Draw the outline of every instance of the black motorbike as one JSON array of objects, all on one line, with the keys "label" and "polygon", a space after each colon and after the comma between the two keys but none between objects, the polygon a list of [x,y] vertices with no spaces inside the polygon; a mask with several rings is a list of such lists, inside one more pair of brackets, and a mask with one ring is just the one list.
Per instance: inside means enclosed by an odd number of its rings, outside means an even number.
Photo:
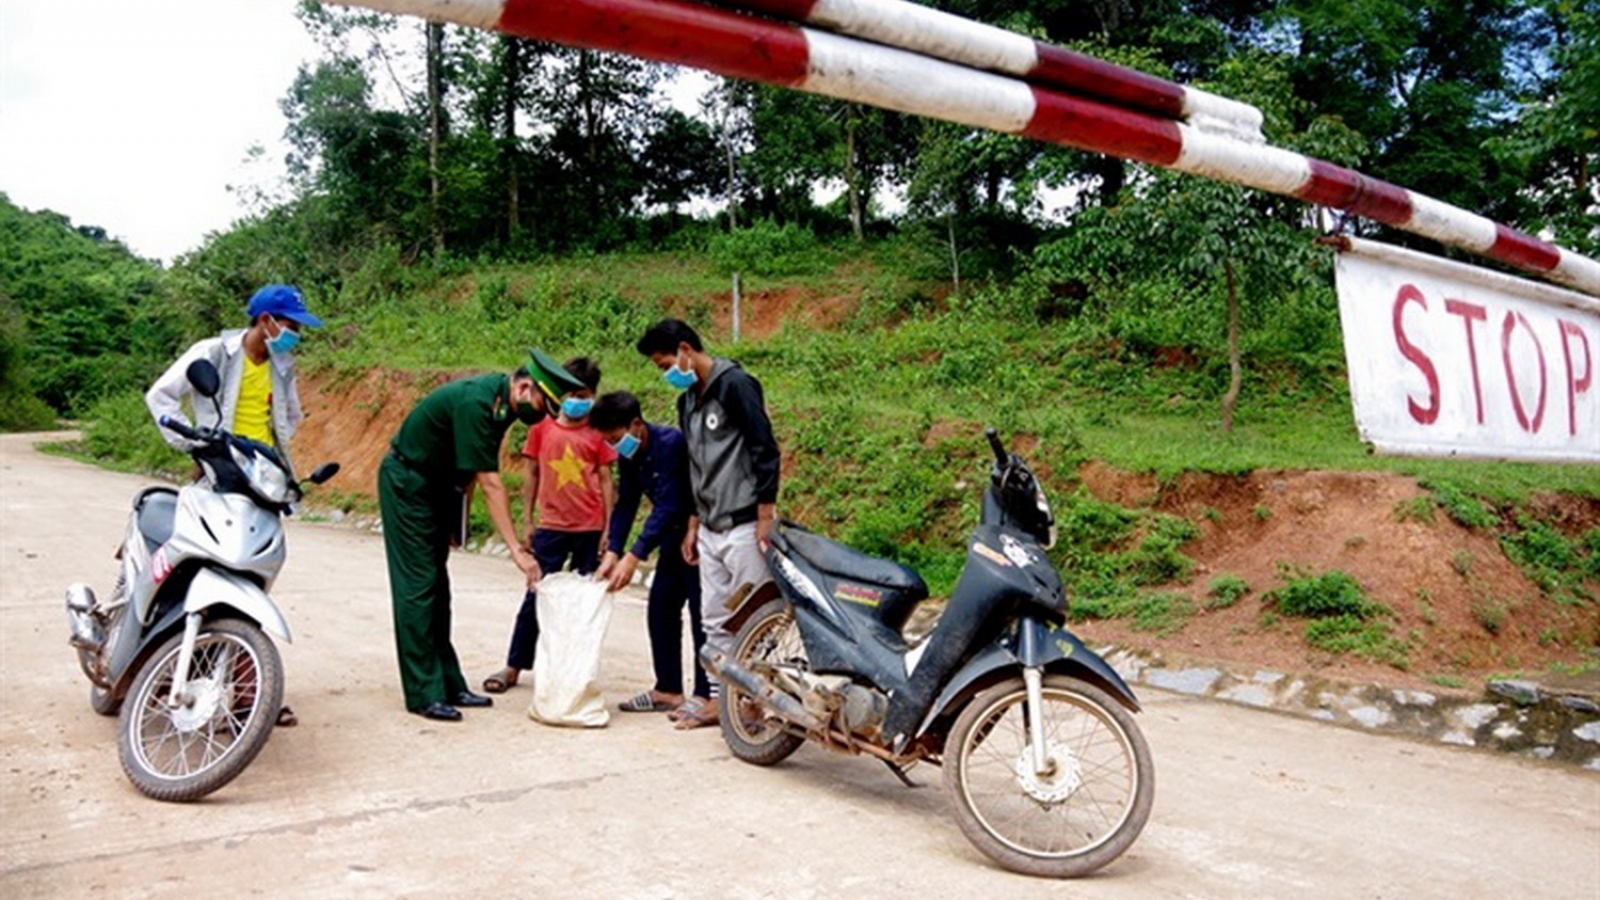
[{"label": "black motorbike", "polygon": [[969,541],[964,568],[942,615],[926,638],[912,646],[902,632],[915,606],[929,595],[922,578],[910,568],[863,554],[785,521],[773,530],[767,557],[774,583],[741,593],[730,628],[738,628],[729,657],[706,649],[701,658],[722,679],[721,718],[723,735],[734,756],[757,765],[776,765],[808,740],[849,753],[881,759],[908,785],[907,767],[923,760],[940,766],[960,829],[981,851],[1007,869],[1033,875],[1074,878],[1097,870],[1126,852],[1139,835],[1151,811],[1154,772],[1148,745],[1132,717],[1139,702],[1113,668],[1066,629],[1067,600],[1060,578],[1045,552],[1054,542],[1054,514],[1032,471],[1019,456],[1007,452],[992,429],[986,433],[995,459],[979,522]]}]

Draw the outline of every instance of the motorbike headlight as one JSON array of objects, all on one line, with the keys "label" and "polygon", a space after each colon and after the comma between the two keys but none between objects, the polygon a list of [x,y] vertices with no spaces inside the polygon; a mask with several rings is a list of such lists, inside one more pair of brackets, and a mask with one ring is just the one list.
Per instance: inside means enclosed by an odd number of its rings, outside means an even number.
[{"label": "motorbike headlight", "polygon": [[259,496],[270,503],[283,504],[293,502],[296,498],[287,472],[264,457],[256,455],[247,471],[251,488]]}]

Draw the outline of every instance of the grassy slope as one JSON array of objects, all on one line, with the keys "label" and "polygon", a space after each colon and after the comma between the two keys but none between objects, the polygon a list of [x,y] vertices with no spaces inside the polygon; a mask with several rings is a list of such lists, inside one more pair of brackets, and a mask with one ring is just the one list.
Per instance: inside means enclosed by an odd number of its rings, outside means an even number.
[{"label": "grassy slope", "polygon": [[[1600,472],[1591,467],[1396,459],[1369,455],[1354,431],[1338,352],[1266,363],[1250,359],[1235,433],[1220,433],[1218,400],[1226,383],[1226,364],[1182,354],[1174,365],[1108,337],[1099,321],[1059,320],[1042,324],[991,292],[953,301],[934,301],[943,288],[915,280],[871,257],[824,249],[812,271],[777,279],[747,278],[747,321],[772,323],[761,303],[788,302],[782,328],[730,346],[725,328],[726,280],[696,255],[644,254],[568,259],[532,266],[467,269],[432,277],[412,271],[367,279],[319,305],[332,324],[304,345],[307,368],[333,378],[380,368],[460,371],[508,368],[533,344],[563,358],[582,353],[598,358],[606,373],[602,390],[626,388],[640,395],[649,418],[671,420],[672,393],[631,345],[646,326],[664,313],[682,316],[701,329],[717,354],[736,357],[762,380],[786,457],[785,513],[869,552],[892,553],[924,569],[936,591],[949,586],[958,570],[960,535],[976,520],[975,486],[985,471],[982,426],[1021,436],[1059,506],[1071,503],[1076,470],[1088,459],[1165,478],[1187,471],[1234,473],[1260,468],[1379,470],[1418,476],[1503,504],[1546,489],[1600,498]],[[142,410],[110,405],[102,414],[140,438]],[[100,443],[113,447],[139,443],[119,433]],[[833,310],[820,328],[817,310]]]},{"label": "grassy slope", "polygon": [[[646,325],[664,312],[680,315],[703,328],[715,352],[736,357],[763,380],[783,445],[792,456],[785,493],[788,510],[867,549],[886,549],[913,534],[948,547],[972,517],[971,488],[957,485],[982,473],[978,430],[985,424],[1038,439],[1031,453],[1061,493],[1082,461],[1099,458],[1114,467],[1169,476],[1188,470],[1238,472],[1259,468],[1386,470],[1447,482],[1498,502],[1514,502],[1539,489],[1600,496],[1600,473],[1586,467],[1400,459],[1370,456],[1355,434],[1336,353],[1322,359],[1250,367],[1235,434],[1220,434],[1218,406],[1226,371],[1216,360],[1162,366],[1106,338],[1096,322],[1066,320],[1043,324],[989,301],[933,302],[934,289],[864,258],[829,252],[824,263],[806,275],[747,280],[747,291],[781,289],[804,298],[789,309],[782,330],[732,346],[713,320],[726,322],[725,280],[695,256],[655,254],[565,260],[529,267],[482,269],[439,279],[392,298],[332,316],[338,324],[307,351],[312,364],[350,372],[372,367],[465,369],[505,367],[530,343],[561,356],[583,353],[598,357],[606,373],[605,389],[626,388],[641,394],[648,416],[670,419],[671,395],[631,344]],[[819,298],[846,298],[851,312],[827,331],[814,326]],[[746,319],[762,318],[755,299]]]}]

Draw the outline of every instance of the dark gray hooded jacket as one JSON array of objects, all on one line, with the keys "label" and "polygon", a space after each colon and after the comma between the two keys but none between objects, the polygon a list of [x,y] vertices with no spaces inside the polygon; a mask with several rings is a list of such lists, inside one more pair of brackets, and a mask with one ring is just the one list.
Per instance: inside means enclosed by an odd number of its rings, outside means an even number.
[{"label": "dark gray hooded jacket", "polygon": [[687,442],[694,505],[702,526],[718,533],[757,519],[757,505],[777,502],[780,455],[764,405],[763,391],[758,381],[731,360],[716,358],[703,392],[692,386],[678,398],[679,424]]}]

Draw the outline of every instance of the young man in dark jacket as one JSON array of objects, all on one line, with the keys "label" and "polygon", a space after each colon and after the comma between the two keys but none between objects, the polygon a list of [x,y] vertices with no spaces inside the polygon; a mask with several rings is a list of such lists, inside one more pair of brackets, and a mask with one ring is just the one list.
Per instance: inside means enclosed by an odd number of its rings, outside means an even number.
[{"label": "young man in dark jacket", "polygon": [[[700,564],[701,612],[709,647],[726,654],[731,652],[733,636],[723,627],[732,614],[725,604],[744,583],[758,586],[771,579],[763,556],[773,524],[779,483],[780,458],[759,382],[733,361],[708,355],[697,333],[682,320],[665,319],[649,328],[635,347],[663,372],[667,383],[681,392],[678,402],[679,425],[687,442],[694,513],[682,548],[685,561]],[[678,718],[679,727],[694,728],[717,722],[716,704],[689,704]],[[714,700],[719,687],[713,681],[710,686]]]},{"label": "young man in dark jacket", "polygon": [[[607,580],[613,592],[629,585],[639,564],[659,549],[658,561],[648,594],[647,619],[655,679],[653,688],[619,704],[624,712],[673,711],[685,703],[682,662],[682,622],[685,605],[689,610],[695,654],[706,641],[700,615],[700,589],[698,569],[683,559],[683,541],[694,509],[689,479],[689,464],[686,443],[679,429],[644,421],[638,399],[631,393],[619,391],[600,396],[590,416],[590,425],[618,452],[619,488],[608,531],[608,544],[596,575]],[[706,675],[696,656],[693,697],[705,704],[710,698]],[[632,545],[629,540],[641,501],[648,496],[652,509]]]}]

